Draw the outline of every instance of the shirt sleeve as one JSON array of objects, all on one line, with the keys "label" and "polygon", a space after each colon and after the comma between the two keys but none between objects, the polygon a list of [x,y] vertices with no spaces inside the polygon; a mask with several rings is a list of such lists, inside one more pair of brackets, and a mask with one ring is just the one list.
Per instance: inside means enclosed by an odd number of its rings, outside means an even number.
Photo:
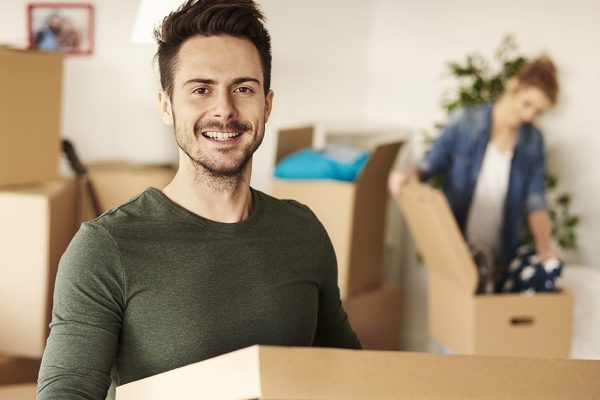
[{"label": "shirt sleeve", "polygon": [[334,248],[324,228],[321,226],[323,233],[323,260],[324,264],[323,269],[325,274],[324,279],[319,289],[319,301],[316,333],[313,345],[319,347],[331,347],[355,349],[361,349],[362,347],[356,334],[351,327],[348,317],[342,305],[337,279],[337,263]]},{"label": "shirt sleeve", "polygon": [[125,282],[118,249],[109,233],[101,227],[86,222],[81,227],[61,259],[55,284],[53,310],[50,334],[46,346],[38,379],[38,400],[60,399],[104,400],[111,382],[110,373],[115,358],[122,321],[125,287]]},{"label": "shirt sleeve", "polygon": [[458,111],[445,126],[440,136],[434,142],[431,148],[417,166],[422,181],[425,181],[437,174],[448,170],[452,162],[456,137],[458,133],[463,111]]},{"label": "shirt sleeve", "polygon": [[535,148],[531,172],[527,189],[526,202],[527,212],[530,213],[539,210],[543,210],[547,209],[547,205],[545,196],[546,188],[546,166],[544,148],[543,139],[540,133]]}]

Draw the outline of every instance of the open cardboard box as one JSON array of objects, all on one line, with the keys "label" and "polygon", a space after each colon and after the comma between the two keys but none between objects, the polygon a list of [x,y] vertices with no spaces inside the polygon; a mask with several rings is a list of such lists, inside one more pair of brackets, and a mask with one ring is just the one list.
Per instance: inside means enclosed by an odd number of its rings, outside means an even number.
[{"label": "open cardboard box", "polygon": [[433,338],[456,353],[469,354],[567,358],[570,350],[571,296],[567,291],[530,294],[507,293],[490,295],[475,295],[478,277],[475,264],[444,196],[441,192],[423,184],[408,184],[401,192],[397,200],[429,273],[428,300],[430,333]]},{"label": "open cardboard box", "polygon": [[54,52],[28,51],[0,47],[0,86],[2,95],[0,97],[0,185],[9,185],[44,181],[58,178],[61,147],[60,134],[60,126],[63,60],[63,54]]},{"label": "open cardboard box", "polygon": [[[104,162],[102,163],[93,163],[87,166],[88,176],[102,212],[121,205],[125,203],[137,194],[142,192],[147,188],[152,186],[162,190],[174,177],[176,173],[176,168],[169,165],[141,165],[131,164],[124,162]],[[89,215],[89,213],[84,211],[84,215]]]},{"label": "open cardboard box", "polygon": [[271,399],[275,400],[298,399],[306,400],[337,399],[466,399],[594,399],[600,397],[600,361],[574,360],[555,360],[431,354],[339,349],[254,346],[117,387],[117,400],[212,399]]},{"label": "open cardboard box", "polygon": [[[355,182],[350,182],[331,180],[290,180],[273,178],[270,194],[281,199],[292,199],[309,206],[325,227],[335,249],[338,265],[338,282],[342,298],[378,287],[382,280],[383,270],[383,242],[386,205],[386,188],[387,176],[402,142],[393,142],[379,145],[372,150],[369,160]],[[314,127],[279,130],[276,162],[296,151],[312,146],[314,137]]]},{"label": "open cardboard box", "polygon": [[79,225],[77,213],[75,184],[73,180],[57,180],[41,183],[18,186],[0,191],[0,263],[0,352],[5,355],[38,358],[42,356],[49,330],[54,282],[59,261]]},{"label": "open cardboard box", "polygon": [[402,293],[399,284],[386,283],[376,289],[351,296],[343,301],[343,305],[353,329],[357,334],[364,349],[377,350],[400,350],[401,309]]}]

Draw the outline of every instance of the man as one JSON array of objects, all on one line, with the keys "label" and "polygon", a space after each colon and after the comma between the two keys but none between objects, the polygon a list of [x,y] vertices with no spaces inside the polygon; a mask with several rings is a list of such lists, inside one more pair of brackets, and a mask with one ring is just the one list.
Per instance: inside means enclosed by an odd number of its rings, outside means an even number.
[{"label": "man", "polygon": [[38,399],[104,399],[110,384],[119,385],[254,344],[361,348],[340,302],[334,251],[325,230],[308,208],[292,201],[280,201],[249,187],[252,157],[262,140],[274,97],[270,87],[270,38],[262,22],[264,18],[253,0],[190,0],[165,19],[157,36],[159,46],[157,54],[163,90],[159,94],[160,113],[164,121],[173,127],[179,148],[179,169],[173,181],[162,190],[150,188],[129,202],[82,226],[61,260],[55,288],[53,319],[38,381]]}]

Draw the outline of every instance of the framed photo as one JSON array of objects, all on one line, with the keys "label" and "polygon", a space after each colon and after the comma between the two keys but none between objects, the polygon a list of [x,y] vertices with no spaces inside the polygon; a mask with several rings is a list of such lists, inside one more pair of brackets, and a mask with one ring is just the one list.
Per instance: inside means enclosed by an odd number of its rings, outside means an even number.
[{"label": "framed photo", "polygon": [[94,47],[94,9],[91,4],[75,3],[35,3],[28,5],[28,35],[30,48],[45,51],[59,51],[75,55],[92,55]]}]

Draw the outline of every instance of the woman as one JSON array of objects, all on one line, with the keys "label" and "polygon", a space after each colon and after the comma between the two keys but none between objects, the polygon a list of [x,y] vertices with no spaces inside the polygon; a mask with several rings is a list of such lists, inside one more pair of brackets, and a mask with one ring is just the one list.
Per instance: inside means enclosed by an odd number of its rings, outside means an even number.
[{"label": "woman", "polygon": [[506,274],[508,264],[515,256],[517,248],[522,244],[525,217],[534,241],[538,261],[559,257],[551,245],[552,224],[545,200],[545,157],[541,132],[533,125],[534,121],[556,103],[558,88],[556,69],[552,61],[545,55],[524,65],[507,83],[505,92],[493,104],[466,107],[458,111],[447,124],[442,134],[417,167],[405,172],[393,171],[389,178],[389,189],[395,197],[407,181],[424,181],[439,173],[445,173],[444,192],[460,228],[470,245],[479,249],[488,248],[495,257],[495,264],[501,267],[502,275]]}]

